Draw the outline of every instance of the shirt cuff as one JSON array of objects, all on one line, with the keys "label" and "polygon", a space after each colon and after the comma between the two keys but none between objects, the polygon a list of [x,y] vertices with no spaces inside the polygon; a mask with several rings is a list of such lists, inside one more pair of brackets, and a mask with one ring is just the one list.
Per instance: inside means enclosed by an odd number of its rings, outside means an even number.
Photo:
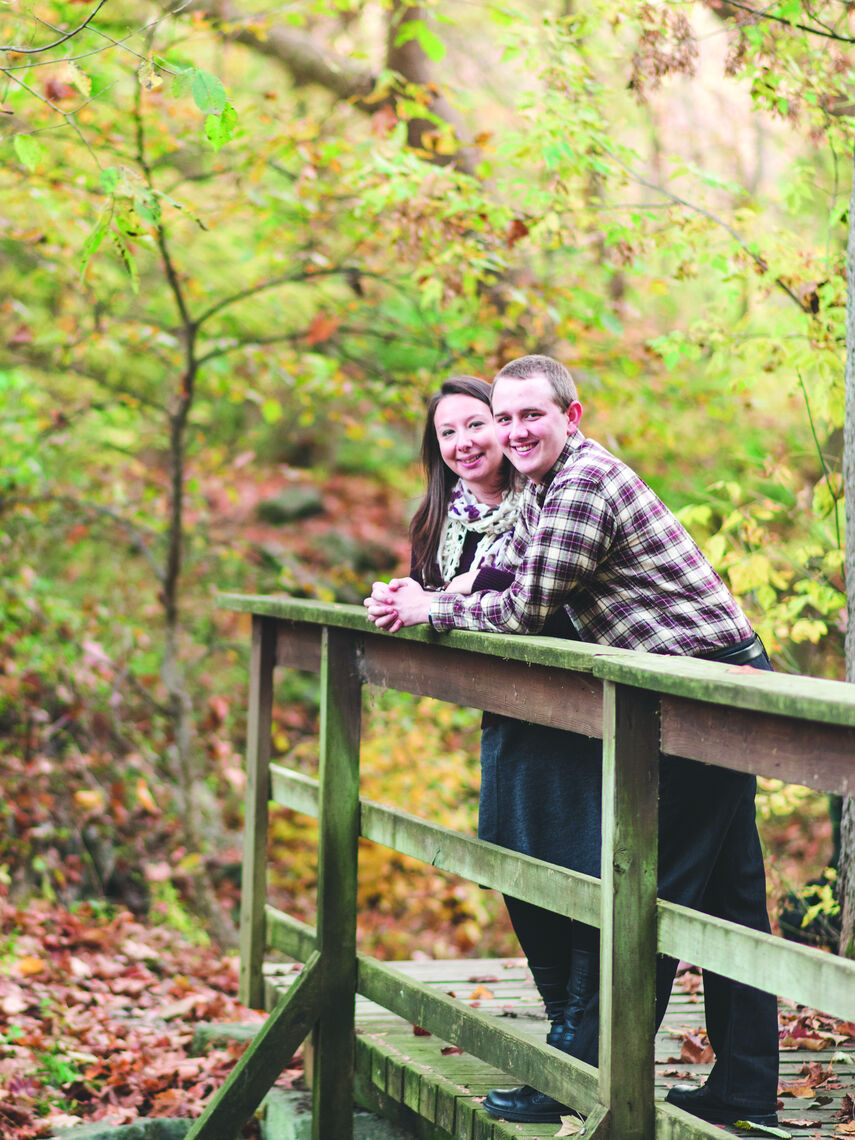
[{"label": "shirt cuff", "polygon": [[436,631],[443,632],[455,629],[455,624],[453,619],[455,600],[459,596],[451,593],[438,593],[433,597],[429,611],[429,624]]}]

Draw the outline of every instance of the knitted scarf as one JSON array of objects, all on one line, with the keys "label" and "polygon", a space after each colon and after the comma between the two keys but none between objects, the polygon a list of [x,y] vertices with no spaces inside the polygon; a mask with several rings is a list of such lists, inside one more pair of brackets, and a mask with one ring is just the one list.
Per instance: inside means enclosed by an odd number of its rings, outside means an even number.
[{"label": "knitted scarf", "polygon": [[472,568],[500,564],[511,537],[519,510],[520,492],[507,491],[499,505],[491,505],[480,502],[465,485],[462,480],[458,480],[451,494],[446,519],[438,548],[437,559],[443,581],[448,583],[459,571],[459,563],[467,535],[471,530],[481,535],[471,564]]}]

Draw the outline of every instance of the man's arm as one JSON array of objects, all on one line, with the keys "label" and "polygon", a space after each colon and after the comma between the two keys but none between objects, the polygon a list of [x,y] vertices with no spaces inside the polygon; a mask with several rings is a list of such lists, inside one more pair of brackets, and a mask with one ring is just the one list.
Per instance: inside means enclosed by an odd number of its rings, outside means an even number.
[{"label": "man's arm", "polygon": [[[506,633],[539,633],[550,614],[562,606],[573,588],[593,578],[614,537],[615,519],[611,504],[594,480],[561,480],[560,474],[549,489],[512,585],[502,592],[484,592],[466,597],[442,593],[428,596],[426,608],[432,625],[439,630],[464,629]],[[422,599],[412,612],[422,612],[426,606]]]}]

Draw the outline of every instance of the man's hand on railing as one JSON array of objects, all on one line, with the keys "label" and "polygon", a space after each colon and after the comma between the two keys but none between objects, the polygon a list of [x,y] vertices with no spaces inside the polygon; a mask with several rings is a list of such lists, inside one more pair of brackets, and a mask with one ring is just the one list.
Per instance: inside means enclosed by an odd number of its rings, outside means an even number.
[{"label": "man's hand on railing", "polygon": [[379,628],[393,633],[406,626],[427,623],[432,595],[426,591],[412,578],[392,579],[389,583],[375,582],[372,587],[372,593],[363,603],[368,611],[368,618]]}]

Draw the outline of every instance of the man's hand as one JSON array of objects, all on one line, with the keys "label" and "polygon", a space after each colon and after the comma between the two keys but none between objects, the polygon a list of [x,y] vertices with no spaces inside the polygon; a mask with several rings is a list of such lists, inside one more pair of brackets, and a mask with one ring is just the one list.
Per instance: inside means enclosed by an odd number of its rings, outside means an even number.
[{"label": "man's hand", "polygon": [[392,579],[389,583],[375,582],[370,597],[365,599],[364,604],[368,611],[369,620],[379,627],[393,633],[405,626],[427,623],[432,596],[410,577],[403,579]]}]

